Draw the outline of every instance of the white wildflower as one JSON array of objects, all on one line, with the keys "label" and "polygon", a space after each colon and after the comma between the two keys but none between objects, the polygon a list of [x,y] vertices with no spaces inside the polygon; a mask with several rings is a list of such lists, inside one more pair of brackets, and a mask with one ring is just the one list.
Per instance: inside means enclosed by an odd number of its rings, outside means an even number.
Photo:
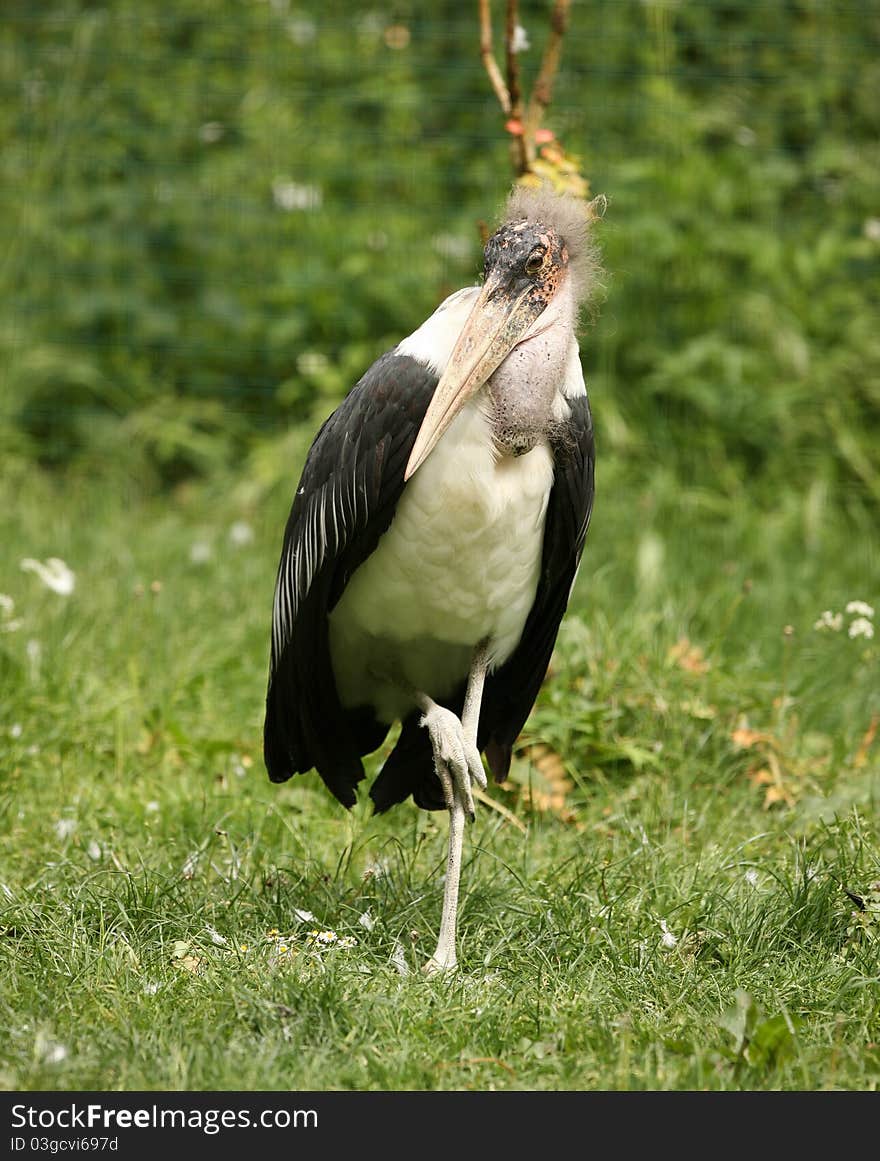
[{"label": "white wildflower", "polygon": [[102,856],[102,850],[99,844],[95,840],[91,840],[88,845],[87,850],[87,854],[92,861],[99,861]]},{"label": "white wildflower", "polygon": [[11,738],[16,739],[21,738],[23,730],[21,723],[15,722],[9,729],[9,734]]},{"label": "white wildflower", "polygon": [[198,540],[191,545],[189,555],[191,562],[197,564],[203,564],[210,560],[213,554],[213,549],[208,541]]},{"label": "white wildflower", "polygon": [[250,544],[254,539],[254,533],[252,528],[246,521],[240,520],[232,524],[229,530],[229,539],[232,544],[237,547],[241,547]]},{"label": "white wildflower", "polygon": [[868,217],[863,224],[863,232],[865,237],[870,240],[880,242],[880,218],[874,217]]},{"label": "white wildflower", "polygon": [[315,21],[299,14],[294,18],[288,21],[286,25],[287,34],[294,43],[301,47],[310,43],[316,38],[317,28]]},{"label": "white wildflower", "polygon": [[145,806],[145,811],[148,813],[158,813],[160,809],[160,804],[156,800],[152,800],[147,802]]},{"label": "white wildflower", "polygon": [[329,361],[326,355],[319,351],[305,351],[298,356],[296,362],[297,370],[301,375],[308,376],[314,376],[323,374],[327,369],[329,365]]},{"label": "white wildflower", "polygon": [[357,922],[368,932],[372,931],[375,926],[375,920],[372,916],[369,910],[367,910],[360,915]]},{"label": "white wildflower", "polygon": [[68,1054],[68,1050],[63,1044],[56,1042],[46,1042],[42,1049],[41,1056],[44,1063],[51,1065],[59,1064],[65,1060]]},{"label": "white wildflower", "polygon": [[185,861],[181,869],[181,874],[184,879],[191,880],[194,876],[201,858],[201,852],[195,851],[190,854]]},{"label": "white wildflower", "polygon": [[679,938],[672,932],[668,928],[666,920],[660,920],[660,925],[662,933],[660,943],[664,948],[669,949],[676,947]]},{"label": "white wildflower", "polygon": [[854,600],[847,603],[844,611],[848,614],[868,618],[873,618],[874,614],[874,608],[865,602],[860,600]]},{"label": "white wildflower", "polygon": [[814,624],[814,629],[818,631],[830,630],[837,632],[841,630],[843,625],[843,613],[834,613],[829,610],[825,610]]},{"label": "white wildflower", "polygon": [[744,877],[746,882],[753,887],[758,885],[758,873],[754,868],[750,868],[745,873]]},{"label": "white wildflower", "polygon": [[851,622],[848,631],[849,637],[853,639],[861,636],[868,640],[874,638],[874,627],[871,621],[864,617],[860,617]]},{"label": "white wildflower", "polygon": [[315,918],[314,914],[307,910],[295,908],[292,910],[297,919],[303,922],[314,922]]},{"label": "white wildflower", "polygon": [[222,139],[226,132],[225,127],[221,122],[211,121],[201,125],[198,131],[199,140],[204,144],[212,144]]},{"label": "white wildflower", "polygon": [[21,618],[14,618],[12,614],[14,610],[14,599],[6,594],[0,593],[0,632],[13,632],[20,628],[23,622]]},{"label": "white wildflower", "polygon": [[23,571],[34,572],[47,587],[60,595],[69,595],[73,592],[75,585],[75,574],[62,559],[54,557],[50,557],[43,562],[30,558],[21,559],[20,566]]},{"label": "white wildflower", "polygon": [[71,818],[62,818],[57,821],[54,828],[58,838],[63,841],[67,839],[76,831],[78,824],[76,820]]},{"label": "white wildflower", "polygon": [[148,995],[152,995],[157,993],[162,985],[158,982],[150,980],[146,982],[143,988],[143,992]]},{"label": "white wildflower", "polygon": [[313,211],[321,207],[323,200],[322,191],[317,185],[298,183],[284,177],[277,177],[272,184],[272,195],[274,203],[278,208],[286,212],[303,211]]},{"label": "white wildflower", "polygon": [[522,26],[517,24],[514,29],[513,37],[510,46],[511,53],[516,54],[527,51],[531,47],[526,30]]}]

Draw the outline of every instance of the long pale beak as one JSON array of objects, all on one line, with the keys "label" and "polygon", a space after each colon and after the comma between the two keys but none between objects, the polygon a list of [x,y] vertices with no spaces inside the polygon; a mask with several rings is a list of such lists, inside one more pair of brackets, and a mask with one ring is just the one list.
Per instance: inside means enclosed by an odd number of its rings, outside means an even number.
[{"label": "long pale beak", "polygon": [[517,295],[496,274],[489,274],[466,322],[434,393],[417,436],[405,471],[404,480],[408,480],[426,459],[466,402],[482,387],[508,354],[524,337],[548,303],[530,284]]}]

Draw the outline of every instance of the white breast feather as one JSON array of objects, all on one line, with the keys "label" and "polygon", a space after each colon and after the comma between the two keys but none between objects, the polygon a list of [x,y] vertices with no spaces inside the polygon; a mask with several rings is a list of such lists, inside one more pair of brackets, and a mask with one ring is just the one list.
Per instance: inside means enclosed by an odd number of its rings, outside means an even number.
[{"label": "white breast feather", "polygon": [[331,651],[342,704],[357,704],[370,698],[390,720],[411,706],[414,689],[442,699],[467,674],[474,645],[487,635],[492,641],[492,665],[502,664],[516,647],[535,597],[542,555],[544,519],[553,479],[553,460],[548,446],[540,445],[523,457],[496,459],[488,418],[474,400],[464,408],[426,462],[411,479],[397,507],[393,523],[367,561],[355,572],[331,618]]}]

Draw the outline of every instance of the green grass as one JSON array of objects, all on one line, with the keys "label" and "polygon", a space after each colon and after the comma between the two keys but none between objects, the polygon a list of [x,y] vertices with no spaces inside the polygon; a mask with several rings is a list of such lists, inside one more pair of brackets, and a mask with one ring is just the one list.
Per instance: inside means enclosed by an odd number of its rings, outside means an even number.
[{"label": "green grass", "polygon": [[[870,889],[880,879],[878,743],[867,735],[878,712],[877,642],[812,628],[822,610],[877,597],[877,548],[855,508],[847,515],[790,494],[772,504],[687,490],[658,473],[639,484],[633,466],[605,463],[587,555],[553,667],[523,741],[550,745],[565,764],[518,758],[511,787],[491,793],[524,827],[484,804],[466,838],[459,973],[428,980],[417,971],[437,938],[446,819],[405,805],[379,819],[363,804],[347,815],[312,774],[276,788],[265,779],[259,748],[271,587],[292,474],[248,463],[240,476],[147,502],[122,478],[50,484],[35,471],[4,482],[0,584],[23,624],[0,637],[0,807],[4,816],[0,852],[0,1084],[11,1089],[591,1089],[875,1088],[880,1074],[880,905]],[[19,559],[60,555],[78,575],[72,596],[50,593]],[[241,519],[253,529],[253,542],[235,547],[228,530]],[[336,945],[316,944],[311,930],[336,932]],[[209,545],[209,560],[192,561],[193,544]],[[256,486],[285,474],[284,486]]]}]

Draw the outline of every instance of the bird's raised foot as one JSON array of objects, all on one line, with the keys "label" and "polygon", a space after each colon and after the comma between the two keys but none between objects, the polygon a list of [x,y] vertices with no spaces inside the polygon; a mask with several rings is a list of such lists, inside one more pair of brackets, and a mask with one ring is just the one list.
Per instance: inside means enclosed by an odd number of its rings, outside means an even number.
[{"label": "bird's raised foot", "polygon": [[434,755],[435,769],[442,785],[447,808],[452,811],[457,796],[458,800],[470,819],[474,819],[474,807],[471,787],[472,781],[485,790],[487,783],[486,776],[477,746],[466,737],[461,721],[453,712],[426,699],[421,724],[428,730]]}]

